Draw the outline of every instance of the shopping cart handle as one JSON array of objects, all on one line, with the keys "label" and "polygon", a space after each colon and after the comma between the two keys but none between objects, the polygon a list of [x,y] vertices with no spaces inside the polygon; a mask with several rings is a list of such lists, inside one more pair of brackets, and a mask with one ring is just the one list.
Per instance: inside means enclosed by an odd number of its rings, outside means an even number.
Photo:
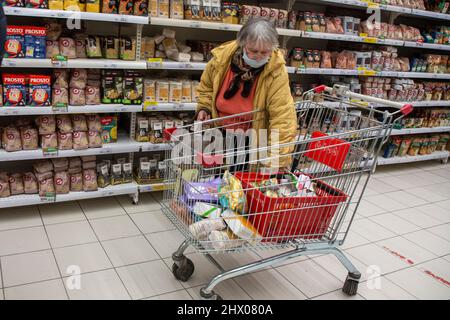
[{"label": "shopping cart handle", "polygon": [[175,127],[172,128],[164,129],[163,133],[164,137],[165,140],[170,141],[172,136],[174,132],[177,128]]},{"label": "shopping cart handle", "polygon": [[406,104],[400,109],[402,113],[402,114],[406,116],[406,115],[410,114],[413,110],[413,105],[411,104]]},{"label": "shopping cart handle", "polygon": [[322,85],[318,86],[313,89],[316,94],[319,94],[326,90],[327,86],[325,85]]}]

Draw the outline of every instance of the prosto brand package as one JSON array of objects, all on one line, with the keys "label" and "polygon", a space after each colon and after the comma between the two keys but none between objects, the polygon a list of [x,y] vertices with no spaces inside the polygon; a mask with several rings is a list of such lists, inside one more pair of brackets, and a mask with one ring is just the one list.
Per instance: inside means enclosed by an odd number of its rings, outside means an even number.
[{"label": "prosto brand package", "polygon": [[29,75],[29,87],[28,104],[31,106],[51,106],[51,77],[44,75]]},{"label": "prosto brand package", "polygon": [[29,8],[42,9],[49,9],[48,0],[24,0],[25,2],[25,7]]},{"label": "prosto brand package", "polygon": [[42,59],[46,58],[46,27],[36,27],[32,26],[30,27],[25,27],[24,33],[25,53],[25,58],[37,58]]},{"label": "prosto brand package", "polygon": [[3,102],[5,106],[25,106],[27,98],[26,78],[25,75],[3,74],[3,85],[4,83],[3,92]]},{"label": "prosto brand package", "polygon": [[24,35],[25,29],[21,26],[7,26],[7,33],[6,40],[4,46],[4,58],[23,58],[25,53],[24,52]]}]

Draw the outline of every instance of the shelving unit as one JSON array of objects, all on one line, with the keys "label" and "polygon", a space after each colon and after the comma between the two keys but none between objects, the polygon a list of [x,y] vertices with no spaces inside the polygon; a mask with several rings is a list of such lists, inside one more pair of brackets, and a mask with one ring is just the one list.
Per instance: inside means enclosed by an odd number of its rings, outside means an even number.
[{"label": "shelving unit", "polygon": [[9,115],[13,116],[22,115],[35,115],[58,114],[62,114],[66,113],[70,114],[89,113],[119,113],[134,112],[138,112],[142,111],[142,105],[134,105],[112,104],[102,104],[100,105],[70,106],[70,105],[66,108],[40,107],[27,106],[23,107],[0,107],[0,115]]},{"label": "shelving unit", "polygon": [[388,158],[378,157],[377,165],[385,165],[396,164],[416,162],[420,161],[435,160],[441,160],[445,163],[446,163],[450,155],[450,151],[436,151],[438,152],[434,152],[429,155],[408,156],[400,157],[396,157]]}]

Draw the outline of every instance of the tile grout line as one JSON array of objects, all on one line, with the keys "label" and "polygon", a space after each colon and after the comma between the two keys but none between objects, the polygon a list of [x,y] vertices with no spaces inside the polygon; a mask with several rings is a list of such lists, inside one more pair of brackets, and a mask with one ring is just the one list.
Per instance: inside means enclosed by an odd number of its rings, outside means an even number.
[{"label": "tile grout line", "polygon": [[[126,292],[130,299],[130,300],[134,300],[133,299],[128,289],[125,285],[117,270],[111,260],[108,254],[102,244],[97,234],[90,221],[87,217],[85,212],[78,200],[77,202],[79,206],[80,206],[81,210],[85,216],[88,223],[94,234],[97,239],[97,242],[101,247],[112,267],[112,268],[117,276]],[[120,206],[120,202],[116,200],[119,204]],[[109,270],[111,269],[106,269]]]},{"label": "tile grout line", "polygon": [[3,300],[6,300],[5,297],[4,280],[3,277],[3,273],[1,261],[1,257],[0,259],[0,274],[2,286],[1,291],[2,289],[3,296]]},{"label": "tile grout line", "polygon": [[61,271],[54,251],[45,225],[43,220],[40,206],[37,206],[37,209],[42,222],[43,226],[47,239],[48,242],[50,246],[50,249],[52,253],[56,267],[60,276],[61,281],[64,288],[64,291],[66,295],[66,297],[69,301],[69,297],[67,289],[63,281],[63,279]]}]

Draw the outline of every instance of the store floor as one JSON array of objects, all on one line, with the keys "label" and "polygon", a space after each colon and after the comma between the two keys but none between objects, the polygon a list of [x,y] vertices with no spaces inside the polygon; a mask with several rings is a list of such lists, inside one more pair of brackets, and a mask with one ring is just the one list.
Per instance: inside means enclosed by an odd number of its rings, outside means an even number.
[{"label": "store floor", "polygon": [[[171,272],[171,255],[184,238],[161,212],[159,204],[160,194],[143,194],[139,205],[133,206],[127,196],[47,205],[14,208],[0,210],[0,299],[199,299],[199,289],[219,271],[202,256],[187,250],[196,267],[193,277],[186,284],[175,280]],[[215,290],[225,299],[450,299],[450,166],[432,162],[420,164],[380,167],[369,185],[344,247],[346,254],[363,274],[357,295],[349,298],[340,291],[347,272],[332,255],[304,257],[220,284]],[[227,268],[259,259],[256,253],[222,255],[217,259]],[[81,277],[70,277],[78,271],[72,266],[79,266]],[[260,256],[270,256],[274,252],[259,252]],[[376,277],[379,270],[381,277]]]}]

